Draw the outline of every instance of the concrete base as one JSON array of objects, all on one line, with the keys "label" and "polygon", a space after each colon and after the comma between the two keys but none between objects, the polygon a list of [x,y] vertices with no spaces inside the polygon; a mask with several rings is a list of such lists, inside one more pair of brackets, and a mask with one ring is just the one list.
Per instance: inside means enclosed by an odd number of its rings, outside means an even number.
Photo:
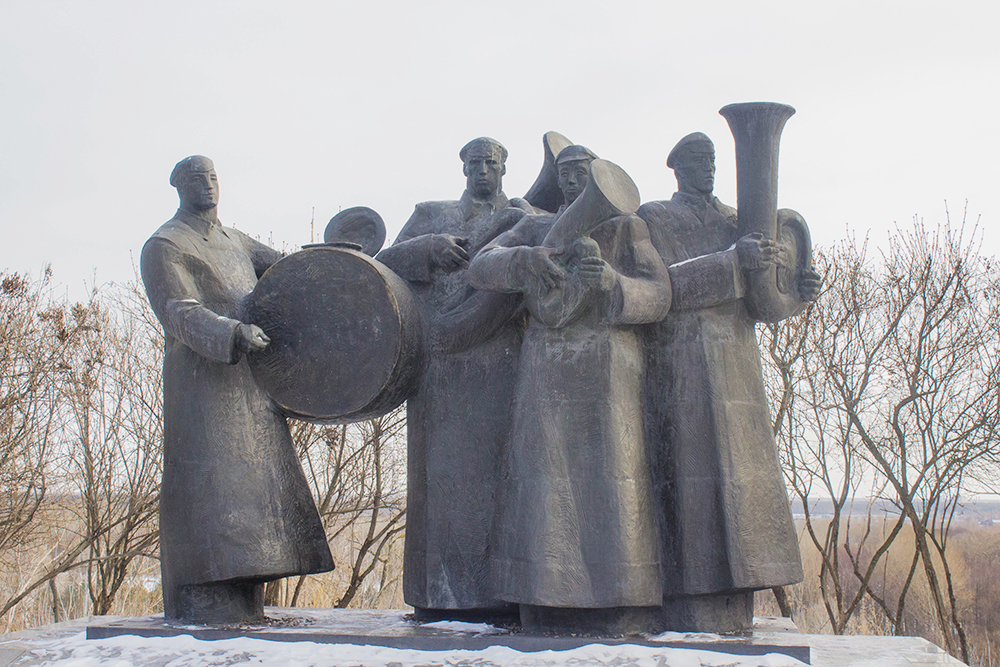
[{"label": "concrete base", "polygon": [[764,655],[768,653],[782,653],[809,663],[809,646],[799,635],[787,631],[779,637],[701,635],[689,638],[676,633],[660,636],[596,636],[592,634],[561,635],[516,631],[493,627],[486,633],[475,631],[458,631],[417,622],[404,612],[397,610],[334,610],[267,608],[268,623],[263,625],[199,626],[175,624],[158,616],[112,620],[88,624],[87,639],[100,639],[124,635],[155,637],[190,635],[198,639],[213,640],[246,637],[271,641],[308,641],[325,644],[355,644],[430,651],[459,650],[480,650],[494,646],[503,646],[524,652],[568,650],[589,644],[655,646],[698,649],[738,655]]},{"label": "concrete base", "polygon": [[711,632],[727,634],[746,633],[751,632],[753,628],[754,591],[745,591],[740,593],[691,596],[665,599],[662,609],[663,627],[669,630],[684,632]]},{"label": "concrete base", "polygon": [[[707,634],[673,633],[633,639],[526,636],[487,626],[438,624],[433,628],[406,620],[405,611],[267,609],[268,625],[237,627],[176,626],[165,623],[161,617],[126,618],[90,617],[0,636],[0,667],[16,667],[131,664],[135,667],[161,667],[174,664],[234,665],[243,664],[286,664],[292,655],[303,666],[324,665],[397,664],[401,667],[414,667],[432,664],[474,664],[478,667],[504,667],[513,663],[555,667],[633,664],[641,653],[645,664],[693,664],[689,653],[675,661],[666,653],[648,647],[675,647],[742,655],[737,662],[747,667],[777,664],[774,657],[752,657],[769,651],[807,657],[813,667],[911,667],[925,665],[959,667],[963,664],[928,641],[913,637],[801,635],[788,619],[756,619],[752,637],[731,637]],[[474,650],[502,644],[523,652],[552,649],[556,652],[519,658],[505,649],[491,649],[476,653],[435,654],[404,650],[387,657],[384,646],[411,646],[417,644],[440,649],[450,646]],[[200,640],[253,636],[271,641],[235,644]],[[587,645],[615,645],[601,652],[582,648],[565,655],[559,652]],[[128,635],[160,637],[178,635],[175,639],[142,640]],[[335,641],[341,644],[289,644],[298,641]],[[724,657],[704,664],[730,664]],[[321,638],[332,629],[337,637]],[[82,629],[94,640],[83,639]]]},{"label": "concrete base", "polygon": [[168,622],[181,623],[181,622],[211,625],[253,623],[261,623],[265,621],[264,605],[265,583],[257,581],[236,581],[184,586],[179,588],[175,594],[173,614],[168,614]]},{"label": "concrete base", "polygon": [[588,636],[633,636],[640,635],[652,628],[662,628],[659,607],[645,607],[575,608],[571,609],[529,605],[520,605],[520,623],[523,633],[539,633],[552,635],[581,634]]},{"label": "concrete base", "polygon": [[504,607],[479,609],[444,609],[413,607],[412,619],[420,623],[425,623],[451,620],[469,623],[487,623],[506,627],[519,622],[519,610],[517,604],[509,604]]}]

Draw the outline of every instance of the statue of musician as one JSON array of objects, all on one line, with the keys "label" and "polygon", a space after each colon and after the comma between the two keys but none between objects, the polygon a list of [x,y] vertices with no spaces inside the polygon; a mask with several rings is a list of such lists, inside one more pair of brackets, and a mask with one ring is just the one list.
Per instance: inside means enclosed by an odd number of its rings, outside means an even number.
[{"label": "statue of musician", "polygon": [[471,262],[468,282],[480,290],[522,294],[530,319],[520,351],[512,430],[500,488],[492,558],[492,575],[498,598],[519,604],[523,627],[544,630],[616,632],[651,629],[646,621],[661,599],[654,507],[642,430],[642,347],[633,325],[661,320],[670,306],[670,285],[666,270],[650,240],[644,222],[633,214],[606,219],[588,235],[557,248],[542,245],[549,232],[587,187],[590,166],[597,156],[584,146],[572,145],[561,150],[556,159],[559,186],[566,202],[553,214],[529,215],[488,245]]},{"label": "statue of musician", "polygon": [[[670,152],[666,164],[676,172],[677,191],[670,200],[647,202],[637,212],[648,225],[651,240],[668,268],[673,289],[673,303],[667,316],[647,329],[646,426],[660,526],[665,625],[667,629],[720,632],[746,631],[752,627],[753,590],[800,582],[803,576],[797,542],[776,450],[763,382],[754,322],[742,301],[747,273],[784,261],[785,247],[756,233],[737,239],[737,212],[714,197],[715,151],[710,138],[699,132],[683,137]],[[806,268],[797,281],[803,301],[816,299],[821,277]]]},{"label": "statue of musician", "polygon": [[163,396],[163,475],[160,502],[160,544],[164,617],[203,624],[257,622],[264,619],[264,583],[278,578],[329,571],[335,568],[323,527],[292,440],[286,418],[253,379],[247,358],[269,346],[270,340],[258,326],[243,320],[242,304],[266,269],[282,257],[278,252],[221,223],[217,213],[219,186],[213,162],[205,156],[190,156],[176,164],[169,179],[178,192],[181,205],[175,215],[152,235],[141,252],[141,275],[152,308],[164,329]]},{"label": "statue of musician", "polygon": [[523,318],[517,318],[518,301],[509,295],[483,295],[468,286],[465,273],[471,256],[497,235],[511,228],[531,207],[524,199],[508,199],[501,186],[508,151],[494,139],[483,137],[471,141],[459,151],[467,186],[459,201],[420,202],[391,247],[383,249],[376,258],[406,280],[420,308],[428,354],[416,391],[407,401],[408,474],[407,522],[403,577],[404,598],[419,620],[485,620],[516,612],[516,608],[495,598],[489,584],[489,550],[501,453],[507,441]]}]

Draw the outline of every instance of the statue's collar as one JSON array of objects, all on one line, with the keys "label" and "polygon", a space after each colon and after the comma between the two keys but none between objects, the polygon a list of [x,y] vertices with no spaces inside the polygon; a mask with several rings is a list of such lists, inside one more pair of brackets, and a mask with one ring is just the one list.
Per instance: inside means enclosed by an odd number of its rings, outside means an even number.
[{"label": "statue's collar", "polygon": [[700,213],[705,211],[706,207],[711,203],[716,209],[715,202],[717,201],[714,195],[702,196],[678,191],[672,196],[672,200],[676,202],[687,206]]},{"label": "statue's collar", "polygon": [[221,230],[221,223],[217,220],[211,221],[183,209],[179,209],[174,217],[184,223],[200,234],[207,240],[213,231]]},{"label": "statue's collar", "polygon": [[459,205],[463,220],[468,220],[485,208],[490,213],[507,207],[509,202],[507,196],[501,191],[492,197],[485,199],[476,198],[473,194],[466,190],[459,201]]}]

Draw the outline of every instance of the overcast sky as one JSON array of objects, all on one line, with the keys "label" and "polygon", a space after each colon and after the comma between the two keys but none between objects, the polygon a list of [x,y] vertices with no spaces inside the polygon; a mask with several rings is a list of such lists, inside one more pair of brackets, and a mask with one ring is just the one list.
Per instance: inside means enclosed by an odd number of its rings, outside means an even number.
[{"label": "overcast sky", "polygon": [[167,178],[177,160],[194,153],[213,158],[221,181],[220,218],[279,247],[308,243],[313,208],[317,236],[339,209],[366,204],[384,216],[391,240],[420,200],[457,199],[465,186],[457,150],[474,136],[491,135],[509,148],[505,191],[522,196],[539,172],[543,132],[555,129],[627,170],[645,201],[668,198],[676,187],[664,160],[677,138],[700,129],[715,139],[718,154],[717,195],[735,204],[735,167],[731,135],[717,109],[731,102],[764,100],[790,103],[799,112],[788,121],[781,143],[779,204],[802,212],[818,245],[830,245],[851,229],[881,245],[895,224],[908,226],[916,214],[932,225],[944,220],[946,199],[955,223],[967,201],[972,219],[980,218],[986,253],[1000,255],[1000,130],[995,119],[1000,88],[1000,10],[995,2],[666,2],[505,0],[501,2],[186,2],[0,0],[0,268],[36,274],[50,262],[57,282],[78,299],[96,271],[97,282],[128,280],[142,243],[177,207],[176,195]]}]

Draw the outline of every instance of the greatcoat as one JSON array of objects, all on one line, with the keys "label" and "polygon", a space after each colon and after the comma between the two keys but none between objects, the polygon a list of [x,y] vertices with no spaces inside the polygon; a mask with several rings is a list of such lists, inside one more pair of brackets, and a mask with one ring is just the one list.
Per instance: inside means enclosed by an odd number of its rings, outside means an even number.
[{"label": "greatcoat", "polygon": [[669,269],[673,290],[673,308],[663,321],[647,328],[646,406],[647,434],[661,524],[661,551],[664,596],[737,592],[794,583],[802,580],[801,560],[778,459],[764,387],[754,321],[743,302],[743,278],[735,247],[737,239],[736,211],[713,197],[708,201],[679,192],[670,200],[645,203],[637,212],[648,224],[652,241]]},{"label": "greatcoat", "polygon": [[[505,606],[490,590],[488,575],[489,552],[501,453],[506,446],[510,425],[510,411],[523,325],[516,299],[482,295],[467,285],[465,269],[448,272],[434,264],[431,248],[432,235],[447,234],[468,239],[470,256],[516,221],[531,206],[519,199],[509,200],[502,192],[490,200],[477,200],[467,190],[459,201],[421,202],[392,245],[376,257],[407,281],[421,309],[426,345],[425,365],[414,394],[407,400],[408,489],[403,578],[404,600],[412,606],[433,609],[496,609]],[[453,313],[461,313],[459,325],[454,327]]]},{"label": "greatcoat", "polygon": [[160,507],[162,589],[167,617],[178,616],[177,589],[186,585],[249,579],[262,581],[331,570],[334,566],[321,522],[293,444],[286,419],[254,382],[247,362],[235,349],[234,341],[241,314],[241,305],[267,267],[279,259],[281,254],[237,231],[181,210],[153,234],[142,250],[140,268],[149,301],[165,332],[165,350],[163,374],[164,460]]},{"label": "greatcoat", "polygon": [[[540,244],[560,213],[527,217],[473,259],[469,282],[481,289],[523,293],[530,319],[521,350],[512,434],[504,466],[492,556],[492,577],[499,598],[521,604],[569,608],[594,608],[659,605],[661,592],[653,499],[642,425],[642,351],[635,324],[661,320],[670,305],[670,286],[665,268],[649,240],[645,224],[635,216],[618,217],[598,227],[587,241],[591,250],[577,246],[562,256],[567,266],[567,281],[550,291],[519,277],[518,255]],[[595,247],[615,271],[615,284],[606,294],[581,285],[574,272],[575,253],[594,255]]]}]

